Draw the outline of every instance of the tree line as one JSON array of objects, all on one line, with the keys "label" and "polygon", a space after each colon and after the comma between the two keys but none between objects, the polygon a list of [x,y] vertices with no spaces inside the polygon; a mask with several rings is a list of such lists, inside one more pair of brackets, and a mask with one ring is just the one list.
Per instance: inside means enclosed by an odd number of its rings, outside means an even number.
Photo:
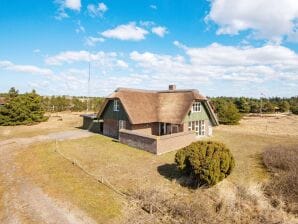
[{"label": "tree line", "polygon": [[220,124],[238,124],[241,118],[244,114],[251,113],[264,113],[287,112],[291,112],[294,114],[298,114],[298,96],[287,98],[276,97],[268,98],[259,98],[261,99],[242,97],[211,97],[210,100],[218,117]]},{"label": "tree line", "polygon": [[105,98],[99,97],[91,97],[88,101],[88,98],[84,97],[51,96],[41,96],[34,90],[31,92],[22,94],[17,90],[13,87],[6,93],[0,93],[0,97],[2,97],[6,100],[4,106],[0,106],[0,125],[4,126],[9,125],[20,125],[22,124],[27,125],[37,123],[44,121],[49,118],[45,116],[45,112],[77,111],[76,112],[86,111],[88,108],[88,111],[98,111],[100,108]]},{"label": "tree line", "polygon": [[104,101],[104,98],[100,97],[90,97],[89,99],[86,97],[77,97],[57,96],[45,96],[43,97],[42,98],[42,104],[45,111],[50,112],[72,111],[79,112],[88,110],[89,111],[98,111]]},{"label": "tree line", "polygon": [[[43,121],[48,118],[43,115],[47,112],[76,111],[76,112],[85,111],[98,111],[106,98],[100,97],[89,97],[91,98],[83,97],[55,96],[41,96],[37,94],[35,90],[29,93],[20,94],[13,86],[7,93],[0,93],[0,96],[5,98],[6,103],[4,106],[0,106],[0,125],[10,125],[29,124]],[[261,98],[261,99],[242,97],[211,97],[210,100],[221,124],[238,124],[242,116],[247,113],[262,113],[285,112],[291,112],[294,114],[298,114],[298,96],[287,98],[274,97],[272,98]]]}]

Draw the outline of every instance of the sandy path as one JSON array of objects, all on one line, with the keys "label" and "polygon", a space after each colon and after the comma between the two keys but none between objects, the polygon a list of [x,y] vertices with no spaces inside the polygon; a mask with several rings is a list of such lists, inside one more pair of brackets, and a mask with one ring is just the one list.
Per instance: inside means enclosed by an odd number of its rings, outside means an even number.
[{"label": "sandy path", "polygon": [[4,224],[35,223],[58,224],[93,224],[97,223],[82,211],[68,202],[64,202],[51,198],[41,190],[42,189],[22,177],[18,176],[17,168],[14,162],[14,157],[19,151],[24,149],[29,145],[33,143],[52,140],[75,139],[89,136],[93,134],[82,130],[77,130],[75,131],[70,131],[54,133],[46,135],[42,135],[29,138],[16,138],[3,141],[0,141],[0,173],[2,180],[1,185],[3,185],[5,190],[1,203],[4,205],[4,211],[0,211],[0,213],[4,213],[0,222]]}]

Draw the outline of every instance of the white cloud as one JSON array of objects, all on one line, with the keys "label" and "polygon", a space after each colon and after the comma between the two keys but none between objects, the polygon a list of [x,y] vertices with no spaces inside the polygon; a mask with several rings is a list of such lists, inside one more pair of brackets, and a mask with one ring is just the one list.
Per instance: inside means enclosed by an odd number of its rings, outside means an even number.
[{"label": "white cloud", "polygon": [[77,23],[77,27],[78,26],[75,31],[77,32],[75,33],[82,33],[80,32],[85,33],[85,29],[83,25],[82,26],[80,19]]},{"label": "white cloud", "polygon": [[176,41],[173,42],[173,44],[179,48],[184,49],[184,50],[188,49],[188,47],[176,40]]},{"label": "white cloud", "polygon": [[34,49],[33,52],[36,53],[40,53],[41,51],[41,50],[37,48],[38,49]]},{"label": "white cloud", "polygon": [[128,68],[128,64],[122,60],[117,60],[117,65],[120,67],[124,68]]},{"label": "white cloud", "polygon": [[113,29],[110,29],[105,31],[101,33],[101,35],[107,38],[112,38],[122,40],[124,40],[139,41],[145,39],[145,37],[148,33],[148,31],[140,27],[136,26],[136,23],[134,22],[129,22],[131,23],[120,25],[118,26]]},{"label": "white cloud", "polygon": [[90,36],[86,38],[85,41],[85,45],[90,46],[95,46],[97,42],[98,43],[101,43],[105,41],[105,39],[101,37],[94,37]]},{"label": "white cloud", "polygon": [[142,26],[146,27],[150,27],[156,24],[154,23],[156,22],[150,21],[141,21],[138,23]]},{"label": "white cloud", "polygon": [[116,68],[119,69],[119,68],[124,69],[129,67],[127,63],[124,61],[120,59],[118,54],[114,52],[105,52],[101,51],[94,53],[90,53],[87,51],[65,51],[67,52],[62,52],[56,55],[49,57],[45,58],[45,63],[49,65],[60,65],[77,63],[82,62],[87,62],[91,61],[92,62],[92,66],[97,67],[101,67],[102,71],[104,70],[108,70]]},{"label": "white cloud", "polygon": [[65,0],[64,3],[64,7],[72,10],[80,11],[81,7],[81,0]]},{"label": "white cloud", "polygon": [[103,17],[104,13],[108,10],[108,8],[105,4],[101,2],[102,3],[98,3],[98,5],[93,4],[89,4],[87,7],[87,10],[90,16],[93,17]]},{"label": "white cloud", "polygon": [[69,18],[69,16],[65,11],[65,9],[68,9],[76,11],[80,11],[81,7],[81,0],[55,0],[54,2],[59,5],[59,7],[56,13],[55,19],[61,20],[65,18]]},{"label": "white cloud", "polygon": [[76,62],[80,62],[97,61],[102,61],[110,58],[114,58],[118,55],[117,54],[113,52],[109,53],[106,53],[102,51],[95,53],[90,53],[87,51],[66,51],[50,57],[45,58],[45,63],[51,65],[61,65],[66,63],[69,64]]},{"label": "white cloud", "polygon": [[53,74],[52,70],[44,68],[42,68],[32,65],[19,65],[15,64],[10,61],[0,61],[0,68],[7,70],[16,72],[21,73],[35,74],[46,75],[53,75]]},{"label": "white cloud", "polygon": [[298,40],[297,30],[298,8],[297,0],[260,0],[256,1],[238,0],[211,0],[211,9],[206,18],[207,21],[212,21],[219,25],[217,32],[217,34],[228,34],[235,35],[242,31],[248,30],[252,30],[252,33],[255,38],[262,38],[267,39],[276,43],[280,43],[285,36],[290,40]]},{"label": "white cloud", "polygon": [[153,27],[151,31],[155,34],[161,37],[164,37],[167,32],[168,34],[167,28],[162,26],[156,26],[158,27]]},{"label": "white cloud", "polygon": [[160,82],[166,84],[170,79],[173,82],[178,82],[186,86],[195,83],[219,80],[250,82],[256,82],[260,83],[272,80],[297,80],[298,76],[298,55],[293,51],[285,47],[273,45],[267,45],[259,48],[253,47],[239,47],[225,46],[215,43],[203,48],[193,48],[187,47],[176,41],[175,44],[180,47],[182,45],[187,57],[155,54],[150,52],[140,53],[136,51],[131,52],[130,56],[131,60],[135,61],[137,66],[142,69],[142,75],[154,74],[151,78],[156,79],[156,83]]},{"label": "white cloud", "polygon": [[152,4],[151,6],[150,4],[150,8],[156,10],[157,8],[157,6]]}]

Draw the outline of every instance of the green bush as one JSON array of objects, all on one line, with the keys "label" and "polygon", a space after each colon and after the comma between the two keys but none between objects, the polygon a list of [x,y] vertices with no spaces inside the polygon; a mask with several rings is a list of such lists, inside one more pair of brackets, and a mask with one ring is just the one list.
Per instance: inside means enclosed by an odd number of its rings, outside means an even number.
[{"label": "green bush", "polygon": [[290,108],[292,109],[291,110],[293,114],[297,114],[298,116],[298,106],[294,106]]},{"label": "green bush", "polygon": [[188,146],[181,149],[177,152],[175,156],[175,160],[177,167],[192,179],[194,186],[198,187],[204,185],[210,186],[214,185],[228,176],[231,172],[235,165],[234,159],[230,151],[224,144],[216,142],[208,141],[199,141],[193,143]]},{"label": "green bush", "polygon": [[213,103],[216,109],[216,111],[218,118],[220,124],[230,125],[234,125],[239,124],[240,118],[241,120],[241,115],[239,112],[239,111],[233,102],[229,101],[219,100],[215,101]]},{"label": "green bush", "polygon": [[9,91],[9,97],[8,101],[4,106],[0,107],[0,126],[15,125],[27,125],[36,123],[41,122],[47,120],[47,117],[44,116],[44,111],[42,107],[41,101],[41,97],[34,91],[30,93],[20,94],[13,88]]}]

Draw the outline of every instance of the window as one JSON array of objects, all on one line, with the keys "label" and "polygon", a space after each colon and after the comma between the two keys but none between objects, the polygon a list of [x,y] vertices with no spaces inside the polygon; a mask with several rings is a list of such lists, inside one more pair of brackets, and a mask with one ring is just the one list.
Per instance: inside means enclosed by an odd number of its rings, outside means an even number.
[{"label": "window", "polygon": [[188,129],[190,131],[192,131],[192,122],[189,122]]},{"label": "window", "polygon": [[200,120],[199,123],[199,135],[205,135],[205,121],[204,120]]},{"label": "window", "polygon": [[113,110],[115,111],[119,111],[120,107],[119,100],[114,100],[114,105]]},{"label": "window", "polygon": [[192,108],[192,112],[201,112],[201,103],[199,102],[194,102]]},{"label": "window", "polygon": [[124,120],[119,120],[119,130],[122,129],[126,129],[126,121]]},{"label": "window", "polygon": [[205,122],[204,120],[200,120],[198,121],[192,121],[188,123],[188,130],[191,131],[195,131],[196,135],[204,136],[205,134]]}]

